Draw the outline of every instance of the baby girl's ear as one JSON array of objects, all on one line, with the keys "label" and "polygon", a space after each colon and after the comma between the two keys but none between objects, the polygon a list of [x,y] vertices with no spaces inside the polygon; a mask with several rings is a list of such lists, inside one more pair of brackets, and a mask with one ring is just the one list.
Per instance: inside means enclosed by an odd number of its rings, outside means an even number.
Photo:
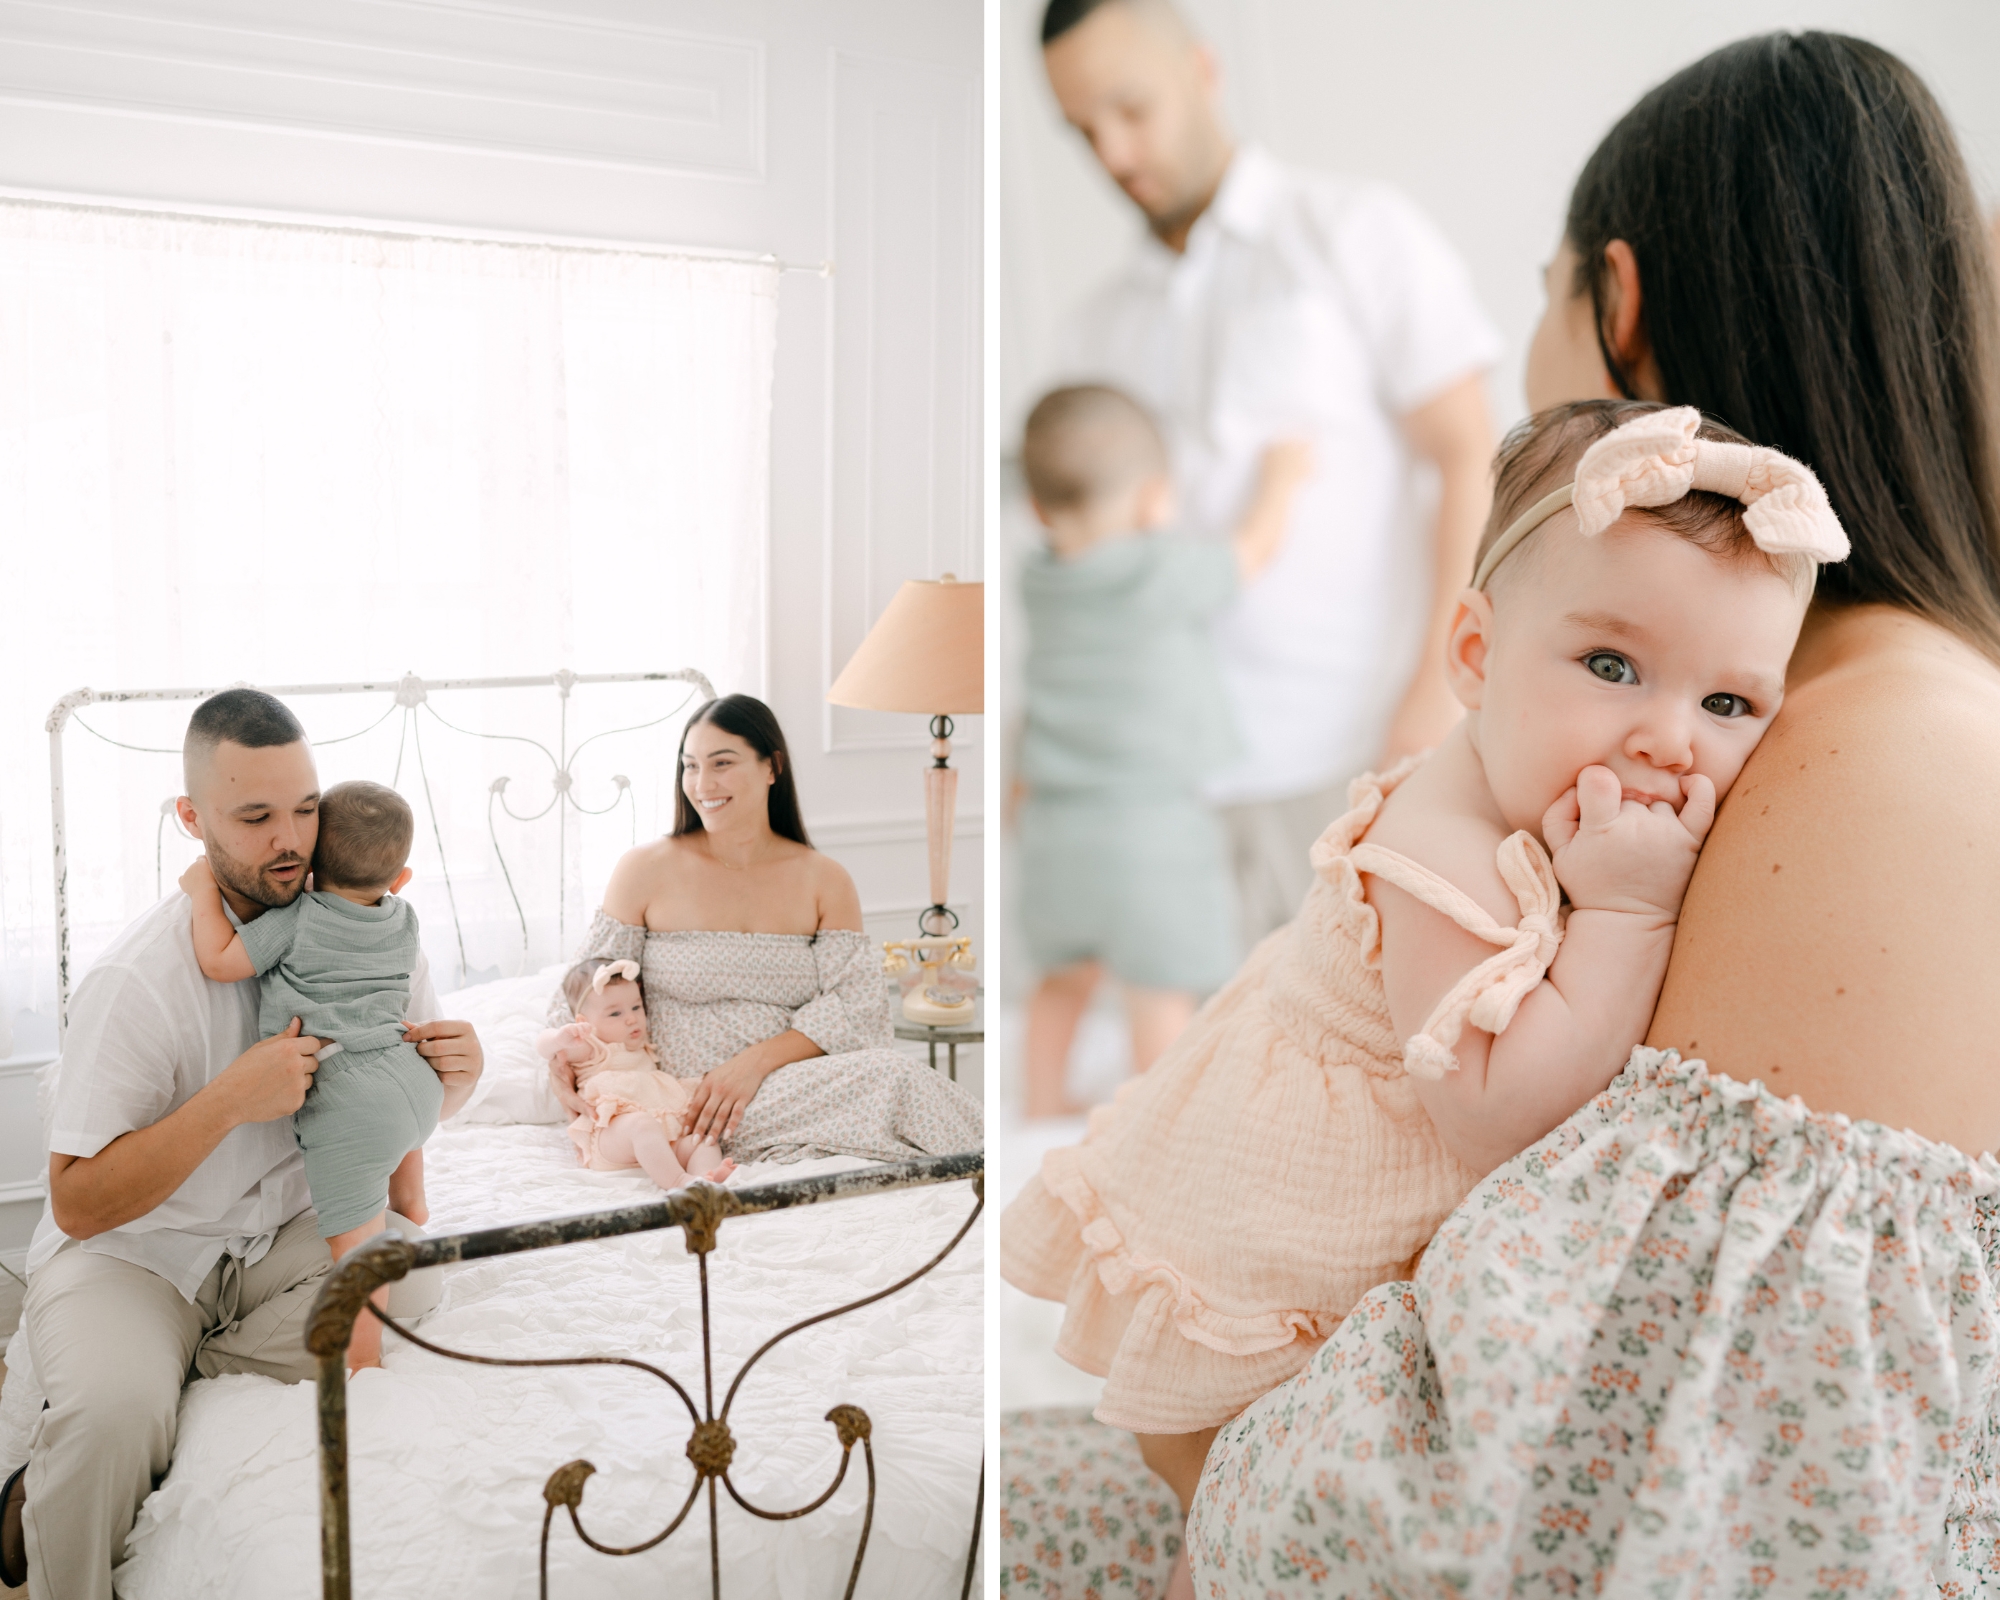
[{"label": "baby girl's ear", "polygon": [[1485,592],[1468,588],[1460,595],[1448,638],[1446,668],[1448,682],[1455,696],[1469,710],[1476,709],[1482,704],[1487,659],[1493,622],[1493,606],[1490,598]]},{"label": "baby girl's ear", "polygon": [[413,869],[406,865],[395,878],[389,889],[389,893],[398,893],[413,879]]}]

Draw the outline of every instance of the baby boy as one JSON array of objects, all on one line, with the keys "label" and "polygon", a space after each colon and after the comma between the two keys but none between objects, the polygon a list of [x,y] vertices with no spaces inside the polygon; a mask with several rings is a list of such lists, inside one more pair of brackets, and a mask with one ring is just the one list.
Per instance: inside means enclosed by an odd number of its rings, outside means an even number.
[{"label": "baby boy", "polygon": [[[321,1230],[336,1260],[383,1229],[392,1193],[399,1214],[424,1222],[421,1147],[438,1122],[444,1089],[436,1072],[405,1039],[411,980],[420,949],[416,912],[395,894],[408,883],[414,816],[396,791],[368,781],[337,784],[321,797],[312,889],[238,927],[232,923],[205,857],[194,862],[180,882],[193,901],[192,934],[201,971],[214,982],[236,982],[260,974],[259,1025],[263,1037],[284,1031],[298,1017],[303,1034],[330,1041],[294,1125]],[[380,1364],[380,1323],[366,1316],[357,1319],[348,1354],[349,1369]]]}]

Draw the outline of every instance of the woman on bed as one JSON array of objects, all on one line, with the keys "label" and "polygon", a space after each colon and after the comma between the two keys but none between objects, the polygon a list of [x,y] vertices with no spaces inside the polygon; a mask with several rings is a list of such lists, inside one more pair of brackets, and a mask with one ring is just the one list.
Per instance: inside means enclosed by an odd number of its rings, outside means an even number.
[{"label": "woman on bed", "polygon": [[[771,709],[750,696],[732,695],[706,702],[683,729],[674,833],[624,855],[578,956],[639,962],[652,1047],[667,1070],[691,1082],[687,1126],[696,1139],[719,1138],[735,1161],[791,1161],[844,1154],[883,1162],[979,1149],[983,1141],[981,1105],[964,1090],[895,1050],[879,951],[863,933],[858,893],[844,868],[812,848],[802,822],[788,748]],[[552,1024],[572,1020],[560,994],[549,1013]]]},{"label": "woman on bed", "polygon": [[1989,1007],[2000,968],[2000,519],[1993,266],[1965,168],[1938,106],[1902,62],[1864,41],[1808,33],[1755,38],[1714,53],[1651,93],[1605,138],[1578,181],[1528,366],[1531,406],[1617,393],[1697,406],[1813,466],[1854,543],[1847,565],[1824,568],[1777,719],[1720,813],[1689,889],[1651,1038],[1602,1096],[1477,1188],[1435,1237],[1414,1278],[1369,1294],[1301,1374],[1221,1429],[1188,1522],[1197,1593],[1979,1594],[2000,1580],[2000,1167],[1979,1154],[2000,1146],[2000,1042]]}]

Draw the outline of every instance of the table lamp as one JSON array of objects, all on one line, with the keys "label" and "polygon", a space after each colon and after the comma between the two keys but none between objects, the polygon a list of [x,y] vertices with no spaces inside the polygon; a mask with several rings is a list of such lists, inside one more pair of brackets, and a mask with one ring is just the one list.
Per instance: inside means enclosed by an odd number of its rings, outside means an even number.
[{"label": "table lamp", "polygon": [[958,772],[949,765],[954,716],[983,712],[983,583],[962,583],[947,573],[939,581],[906,580],[828,691],[829,702],[853,708],[929,715],[932,764],[925,770],[925,812],[931,904],[918,916],[919,939],[890,943],[888,952],[891,971],[916,954],[926,979],[904,995],[903,1010],[911,1020],[940,1026],[969,1022],[974,1008],[972,997],[958,994],[937,982],[942,966],[971,967],[970,937],[956,934],[958,919],[947,906],[950,861]]}]

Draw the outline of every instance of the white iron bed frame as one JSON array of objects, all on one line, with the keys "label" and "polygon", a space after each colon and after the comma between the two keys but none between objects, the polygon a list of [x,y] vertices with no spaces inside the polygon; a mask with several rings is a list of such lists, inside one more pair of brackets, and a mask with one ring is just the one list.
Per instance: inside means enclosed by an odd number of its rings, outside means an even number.
[{"label": "white iron bed frame", "polygon": [[[387,1324],[416,1345],[452,1359],[493,1365],[562,1367],[610,1363],[642,1369],[671,1387],[686,1405],[691,1423],[686,1452],[697,1473],[687,1501],[659,1535],[629,1547],[607,1546],[586,1533],[580,1515],[585,1482],[596,1469],[584,1459],[556,1468],[544,1486],[539,1593],[547,1600],[549,1539],[556,1512],[564,1509],[582,1541],[605,1555],[637,1554],[660,1543],[681,1527],[705,1489],[708,1503],[712,1600],[722,1596],[716,1522],[718,1484],[745,1510],[766,1521],[791,1520],[826,1505],[844,1480],[855,1444],[861,1445],[867,1477],[867,1510],[844,1593],[852,1598],[866,1553],[876,1490],[870,1419],[858,1406],[840,1405],[827,1414],[842,1444],[838,1474],[820,1496],[790,1511],[753,1506],[731,1481],[730,1407],[745,1374],[773,1347],[793,1334],[904,1289],[944,1260],[970,1232],[983,1210],[983,1155],[972,1154],[928,1158],[733,1190],[695,1187],[652,1204],[411,1242],[386,1234],[346,1257],[329,1276],[313,1308],[306,1342],[318,1365],[323,1600],[352,1600],[344,1355],[354,1321],[364,1309],[379,1317],[368,1297],[373,1288],[421,1267],[675,1227],[699,1262],[703,1335],[702,1405],[672,1375],[638,1361],[603,1356],[506,1361],[445,1349],[392,1322]],[[464,939],[422,753],[420,713],[461,736],[531,745],[549,761],[550,800],[538,812],[515,813],[505,799],[511,775],[498,775],[488,784],[488,831],[528,944],[527,920],[493,826],[495,808],[523,823],[555,813],[558,830],[558,941],[566,946],[569,811],[599,816],[630,800],[630,779],[612,774],[613,798],[605,807],[586,808],[577,795],[576,758],[598,740],[654,727],[714,696],[710,680],[696,669],[651,672],[425,680],[415,675],[357,683],[256,686],[280,698],[388,694],[392,702],[377,721],[328,743],[359,737],[402,712],[397,778],[405,745],[413,748],[463,962]],[[708,1332],[710,1309],[707,1262],[723,1220],[909,1187],[967,1181],[973,1190],[973,1209],[943,1248],[890,1288],[798,1321],[768,1340],[735,1375],[718,1414]],[[141,702],[198,701],[231,686],[103,691],[82,688],[60,698],[48,716],[56,919],[59,1041],[66,1029],[71,982],[64,737],[71,724],[118,748],[178,757],[178,748],[139,746],[112,739],[77,715],[86,707]],[[558,750],[521,735],[484,733],[447,722],[428,702],[434,692],[553,688],[560,698]],[[661,717],[569,742],[568,701],[578,685],[684,683],[692,692]],[[960,1595],[969,1596],[976,1567],[986,1489],[982,1462]],[[156,879],[160,879],[165,827],[175,808],[164,800],[156,838]]]}]

